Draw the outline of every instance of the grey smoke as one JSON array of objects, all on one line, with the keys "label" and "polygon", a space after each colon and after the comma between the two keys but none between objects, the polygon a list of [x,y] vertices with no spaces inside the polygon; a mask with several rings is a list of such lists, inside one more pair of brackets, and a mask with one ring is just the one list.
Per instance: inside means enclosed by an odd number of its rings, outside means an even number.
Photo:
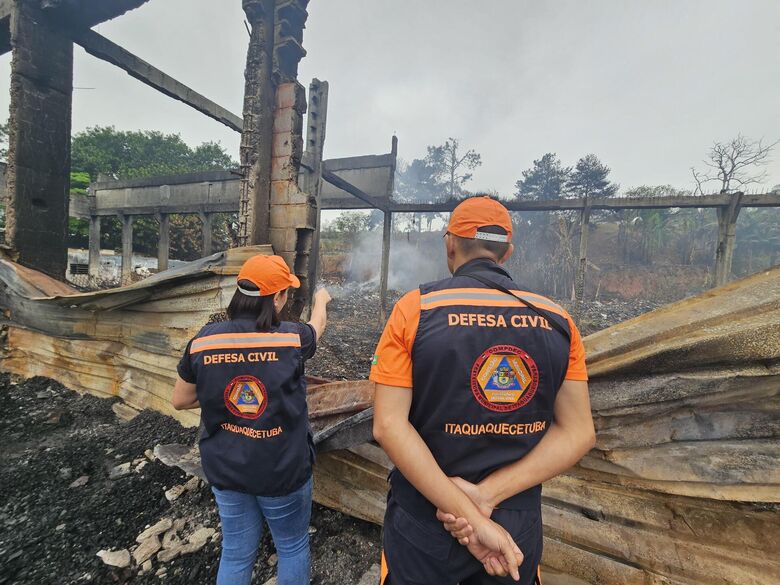
[{"label": "grey smoke", "polygon": [[[407,234],[395,234],[391,242],[388,281],[388,288],[404,292],[413,289],[423,283],[447,277],[449,273],[447,268],[444,244],[439,235],[435,233],[425,233],[420,236],[413,234],[407,240]],[[347,265],[347,283],[370,283],[378,286],[380,276],[382,237],[381,232],[371,231],[360,234],[354,243],[353,250]]]}]

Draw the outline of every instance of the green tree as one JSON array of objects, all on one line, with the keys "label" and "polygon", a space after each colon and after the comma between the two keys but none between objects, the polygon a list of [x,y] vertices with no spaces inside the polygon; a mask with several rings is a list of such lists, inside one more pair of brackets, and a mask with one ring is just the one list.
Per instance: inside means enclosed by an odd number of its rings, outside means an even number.
[{"label": "green tree", "polygon": [[94,181],[100,173],[119,180],[141,177],[170,175],[191,172],[226,169],[238,166],[219,143],[207,142],[193,149],[186,144],[178,134],[164,134],[158,131],[118,131],[113,126],[89,128],[75,135],[72,140],[71,157],[72,170],[87,172]]},{"label": "green tree", "polygon": [[568,179],[567,183],[567,187],[573,195],[581,197],[611,197],[617,193],[619,186],[609,181],[608,177],[610,172],[610,168],[603,164],[595,154],[589,154],[579,159]]},{"label": "green tree", "polygon": [[87,191],[90,183],[90,177],[88,173],[82,171],[70,172],[70,195],[87,195]]},{"label": "green tree", "polygon": [[9,136],[9,122],[7,119],[6,122],[0,125],[0,160],[5,161],[7,157],[8,152]]},{"label": "green tree", "polygon": [[445,194],[445,189],[443,184],[438,181],[438,170],[425,159],[414,159],[410,164],[400,160],[397,166],[394,198],[399,201],[404,202],[429,203],[441,200]]},{"label": "green tree", "polygon": [[[624,262],[638,261],[649,265],[671,246],[674,240],[679,238],[683,235],[673,228],[677,226],[691,226],[690,221],[697,220],[695,216],[686,215],[678,219],[679,209],[660,208],[662,209],[626,209],[619,212],[619,224],[618,241],[622,247]],[[659,186],[641,186],[626,191],[626,197],[672,197],[689,195],[689,193],[676,189],[668,184]]]},{"label": "green tree", "polygon": [[459,140],[451,137],[441,146],[428,146],[425,162],[433,169],[436,180],[445,185],[445,192],[449,199],[455,199],[463,196],[463,185],[471,180],[473,175],[471,171],[482,165],[481,155],[471,149],[463,152]]},{"label": "green tree", "polygon": [[328,231],[335,232],[343,235],[348,239],[352,239],[358,234],[369,230],[370,215],[364,212],[343,212],[329,224]]},{"label": "green tree", "polygon": [[564,167],[555,153],[546,153],[539,160],[534,160],[531,168],[522,172],[522,178],[515,183],[516,191],[515,196],[520,199],[548,201],[558,199],[565,195],[569,178],[571,171],[571,167]]}]

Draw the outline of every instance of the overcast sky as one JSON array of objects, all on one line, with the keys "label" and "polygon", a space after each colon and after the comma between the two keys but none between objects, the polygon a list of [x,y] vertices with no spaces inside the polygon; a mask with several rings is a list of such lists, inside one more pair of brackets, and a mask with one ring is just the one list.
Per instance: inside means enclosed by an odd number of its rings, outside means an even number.
[{"label": "overcast sky", "polygon": [[[772,141],[780,139],[780,3],[776,0],[620,0],[516,1],[416,0],[312,0],[303,42],[308,54],[301,63],[299,79],[306,87],[313,76],[330,83],[326,158],[388,152],[393,132],[399,137],[399,155],[407,161],[424,155],[426,144],[441,144],[451,135],[482,154],[482,163],[468,189],[495,189],[509,196],[520,173],[546,152],[556,152],[567,165],[586,153],[594,153],[613,169],[612,177],[625,188],[649,183],[691,187],[689,167],[700,162],[712,140],[726,140],[739,133]],[[151,0],[147,5],[100,27],[96,30],[240,116],[247,37],[240,0]],[[134,80],[115,67],[95,59],[75,47],[75,87],[74,97],[73,132],[95,125],[113,125],[122,129],[155,129],[179,133],[189,144],[218,139],[238,159],[239,134]],[[0,59],[0,108],[7,111],[10,55]],[[769,168],[767,187],[780,183],[780,146]]]}]

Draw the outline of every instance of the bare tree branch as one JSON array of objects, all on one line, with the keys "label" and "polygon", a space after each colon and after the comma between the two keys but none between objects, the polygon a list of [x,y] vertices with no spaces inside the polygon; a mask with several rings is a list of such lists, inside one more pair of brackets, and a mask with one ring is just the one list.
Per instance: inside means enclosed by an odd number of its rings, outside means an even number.
[{"label": "bare tree branch", "polygon": [[767,173],[760,167],[765,167],[769,161],[769,157],[773,149],[780,141],[776,141],[770,144],[764,144],[764,140],[753,141],[740,134],[736,137],[727,142],[714,142],[702,164],[716,171],[714,174],[699,172],[694,168],[690,168],[696,185],[695,194],[704,194],[703,185],[709,182],[719,181],[721,192],[729,192],[747,185],[763,183],[767,178]]}]

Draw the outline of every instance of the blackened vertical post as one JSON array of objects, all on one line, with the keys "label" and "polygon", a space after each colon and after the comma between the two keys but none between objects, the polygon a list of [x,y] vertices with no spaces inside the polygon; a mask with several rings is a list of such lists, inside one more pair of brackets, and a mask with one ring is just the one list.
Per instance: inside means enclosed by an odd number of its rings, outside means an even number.
[{"label": "blackened vertical post", "polygon": [[89,234],[88,273],[89,283],[91,287],[95,287],[99,280],[100,256],[100,242],[101,232],[100,217],[96,215],[91,215],[89,219]]},{"label": "blackened vertical post", "polygon": [[583,208],[581,212],[580,221],[579,255],[579,259],[575,281],[575,302],[574,313],[575,319],[579,317],[580,310],[584,295],[585,281],[587,265],[587,254],[589,227],[589,222],[591,207],[589,198],[586,196],[584,200]]},{"label": "blackened vertical post", "polygon": [[717,214],[719,227],[718,232],[718,242],[716,252],[716,256],[715,277],[714,282],[715,286],[720,286],[725,284],[729,281],[731,274],[733,256],[735,244],[736,230],[736,223],[740,212],[742,199],[745,194],[742,192],[737,192],[732,194],[728,206],[717,209]]},{"label": "blackened vertical post", "polygon": [[3,2],[11,5],[10,42],[12,48],[8,150],[6,222],[5,243],[19,263],[64,280],[67,264],[67,249],[73,60],[73,43],[65,28],[55,26],[44,17],[38,1]]},{"label": "blackened vertical post", "polygon": [[392,232],[392,214],[387,208],[384,212],[383,231],[383,237],[380,278],[380,321],[382,325],[386,322],[388,306],[387,305],[387,297],[389,266],[391,240]]},{"label": "blackened vertical post", "polygon": [[320,275],[320,241],[322,170],[322,162],[327,119],[328,82],[314,79],[309,86],[309,96],[307,112],[307,127],[305,155],[310,168],[301,173],[301,188],[310,198],[315,200],[316,209],[314,230],[309,261],[309,281],[310,285],[307,306],[311,308],[313,295]]},{"label": "blackened vertical post", "polygon": [[213,215],[209,213],[200,212],[199,215],[202,225],[202,256],[208,256],[213,253],[212,238],[212,231]]},{"label": "blackened vertical post", "polygon": [[158,273],[167,270],[169,265],[170,241],[170,219],[168,214],[164,213],[158,213],[156,216],[159,225],[158,246]]},{"label": "blackened vertical post", "polygon": [[119,215],[122,225],[122,251],[121,274],[121,285],[129,284],[132,268],[133,238],[133,217],[128,215]]},{"label": "blackened vertical post", "polygon": [[245,69],[245,90],[243,112],[243,128],[240,149],[240,168],[242,177],[240,186],[238,239],[240,246],[268,243],[270,239],[270,200],[272,148],[276,87],[273,77],[273,57],[275,18],[275,0],[243,0],[242,4],[251,30]]}]

